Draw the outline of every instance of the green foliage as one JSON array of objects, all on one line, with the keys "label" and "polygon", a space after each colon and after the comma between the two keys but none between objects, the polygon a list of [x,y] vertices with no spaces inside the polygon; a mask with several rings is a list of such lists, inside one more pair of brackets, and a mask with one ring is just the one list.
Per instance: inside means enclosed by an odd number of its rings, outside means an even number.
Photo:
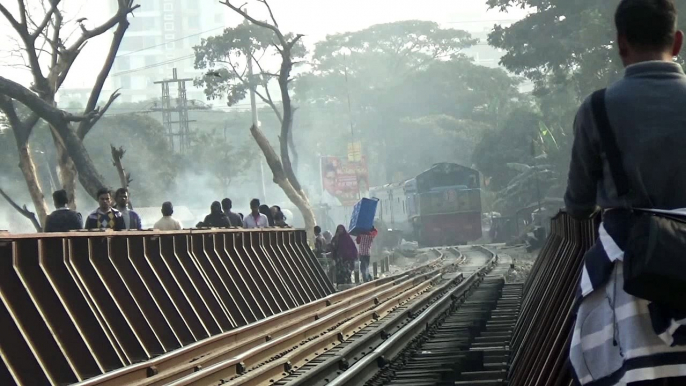
[{"label": "green foliage", "polygon": [[[382,184],[395,181],[427,168],[433,161],[459,160],[469,165],[470,154],[482,131],[497,125],[520,97],[517,88],[519,80],[508,76],[504,71],[477,66],[460,52],[476,42],[467,32],[453,29],[442,29],[436,23],[423,21],[404,21],[373,26],[364,30],[333,35],[316,44],[312,61],[313,67],[310,72],[299,76],[294,83],[295,96],[302,110],[326,109],[328,119],[312,126],[325,128],[331,145],[325,150],[331,154],[344,154],[346,143],[352,140],[350,126],[352,122],[355,139],[363,142],[364,150],[371,162],[372,184]],[[476,133],[466,138],[464,132]]]},{"label": "green foliage", "polygon": [[[491,7],[505,10],[510,7],[526,7],[534,10],[529,16],[507,27],[497,26],[489,37],[489,43],[508,52],[502,59],[502,64],[509,70],[517,74],[521,74],[535,82],[538,92],[545,94],[549,87],[562,85],[571,87],[578,99],[583,99],[593,91],[606,86],[621,76],[622,64],[615,46],[616,34],[614,24],[614,13],[620,0],[588,1],[553,0],[487,0],[487,4]],[[686,9],[686,0],[677,0],[677,9]],[[686,21],[680,19],[680,29],[686,28]]]},{"label": "green foliage", "polygon": [[[448,115],[435,115],[418,118],[405,118],[398,127],[395,135],[388,139],[389,152],[397,157],[394,163],[386,166],[389,168],[388,173],[392,176],[394,181],[400,181],[411,178],[424,171],[430,164],[445,162],[453,162],[468,166],[471,166],[472,152],[483,135],[492,128],[487,125],[477,121],[458,119]],[[412,148],[408,149],[407,144],[413,144]]]},{"label": "green foliage", "polygon": [[230,140],[216,132],[209,133],[199,133],[194,142],[194,145],[187,158],[187,164],[188,170],[202,170],[203,172],[215,177],[215,183],[216,191],[220,192],[227,191],[231,185],[232,180],[236,177],[242,175],[251,165],[254,159],[258,159],[258,147],[254,145],[237,147],[231,144]]},{"label": "green foliage", "polygon": [[519,173],[515,170],[506,166],[511,163],[518,163],[531,164],[533,159],[532,152],[532,144],[539,136],[539,123],[542,117],[530,108],[520,107],[511,112],[499,130],[486,132],[481,141],[476,147],[473,159],[475,164],[488,181],[487,185],[489,189],[496,191],[506,188],[509,182]]},{"label": "green foliage", "polygon": [[131,173],[133,181],[130,186],[132,198],[137,206],[156,206],[160,204],[157,199],[163,192],[172,190],[174,186],[174,179],[179,171],[180,166],[170,149],[165,135],[163,126],[157,121],[149,116],[136,114],[123,114],[121,115],[105,117],[98,122],[84,141],[86,147],[91,155],[96,166],[113,188],[119,188],[119,178],[112,162],[110,145],[117,147],[123,147],[126,152],[122,162],[127,172]]},{"label": "green foliage", "polygon": [[[194,84],[199,87],[203,87],[208,99],[216,99],[226,97],[228,105],[233,105],[245,99],[252,83],[254,87],[262,86],[268,87],[269,82],[279,73],[279,69],[266,67],[267,62],[275,62],[268,57],[278,55],[278,51],[274,47],[275,36],[272,31],[249,23],[243,23],[233,28],[226,28],[223,34],[202,39],[199,46],[194,47],[196,69],[208,70],[209,74],[195,80]],[[293,48],[291,58],[295,61],[301,59],[306,55],[307,50],[300,40]],[[248,76],[246,55],[251,54],[257,62],[253,78]],[[288,34],[284,37],[289,41],[293,38],[293,34]]]},{"label": "green foliage", "polygon": [[477,42],[467,32],[453,29],[442,29],[435,22],[411,20],[385,24],[375,25],[364,30],[331,35],[316,44],[312,59],[313,71],[295,82],[294,89],[297,96],[302,99],[331,101],[331,97],[338,98],[346,98],[346,87],[355,92],[356,96],[362,98],[361,103],[373,101],[375,92],[382,91],[386,87],[402,82],[408,75],[425,68],[434,61],[462,57],[461,51]]}]

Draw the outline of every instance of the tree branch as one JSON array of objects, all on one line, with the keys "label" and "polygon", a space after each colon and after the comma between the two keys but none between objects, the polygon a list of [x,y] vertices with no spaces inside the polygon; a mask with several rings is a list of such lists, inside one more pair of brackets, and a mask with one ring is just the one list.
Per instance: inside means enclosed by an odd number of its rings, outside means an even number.
[{"label": "tree branch", "polygon": [[49,92],[49,89],[47,81],[42,73],[35,49],[35,39],[32,38],[28,31],[26,16],[26,8],[23,0],[18,0],[21,19],[21,23],[17,22],[16,20],[2,4],[0,4],[0,11],[7,19],[20,37],[24,44],[24,49],[29,60],[29,66],[34,78],[34,84],[33,88],[42,96],[47,96]]},{"label": "tree branch", "polygon": [[21,207],[4,192],[4,190],[0,189],[0,195],[16,210],[22,215],[31,221],[33,225],[37,232],[42,232],[43,230],[38,221],[34,212],[29,211],[26,205],[23,206],[23,208]]},{"label": "tree branch", "polygon": [[295,38],[290,42],[288,44],[288,50],[292,49],[297,42],[303,37],[306,35],[301,34],[297,34]]},{"label": "tree branch", "polygon": [[120,184],[122,188],[128,188],[128,187],[132,181],[130,173],[126,172],[123,166],[122,160],[125,153],[126,152],[123,147],[116,148],[115,146],[111,144],[111,152],[112,156],[113,164],[117,170],[120,180]]},{"label": "tree branch", "polygon": [[11,98],[4,96],[0,96],[0,110],[4,113],[11,128],[15,133],[15,137],[17,138],[17,142],[21,143],[23,145],[27,143],[29,137],[29,133],[26,128],[22,123],[16,112],[16,109],[13,102]]},{"label": "tree branch", "polygon": [[30,35],[32,40],[35,41],[42,32],[45,29],[52,18],[53,13],[55,13],[57,7],[60,1],[61,0],[51,0],[50,2],[51,6],[49,10],[45,14],[44,18],[38,26],[37,24],[36,30]]},{"label": "tree branch", "polygon": [[85,120],[80,123],[77,129],[77,135],[82,141],[85,137],[94,126],[104,115],[108,110],[114,101],[121,95],[119,92],[120,89],[116,89],[110,96],[108,100],[105,105],[101,108],[97,108],[94,110],[92,110],[88,113],[93,113],[95,114],[90,120],[86,121]]},{"label": "tree branch", "polygon": [[24,0],[17,0],[20,15],[21,25],[25,28],[27,28],[27,12]]},{"label": "tree branch", "polygon": [[12,26],[17,31],[21,30],[22,26],[12,15],[7,9],[7,8],[0,3],[0,13],[2,13]]},{"label": "tree branch", "polygon": [[120,22],[125,21],[128,28],[128,23],[126,19],[129,13],[140,7],[140,5],[133,5],[133,0],[119,0],[119,8],[116,14],[108,20],[96,28],[89,30],[81,23],[82,34],[70,47],[65,49],[64,56],[64,62],[59,63],[59,68],[55,75],[56,75],[57,90],[66,78],[67,74],[73,63],[89,39],[99,36],[113,27]]},{"label": "tree branch", "polygon": [[88,112],[94,109],[100,96],[101,91],[113,65],[122,40],[129,25],[127,18],[123,16],[120,20],[114,33],[108,54],[101,70],[98,76],[94,87],[91,93],[84,112]]},{"label": "tree branch", "polygon": [[266,6],[266,7],[273,22],[275,27],[279,28],[278,22],[277,22],[270,6],[267,1],[268,0],[257,0],[262,3]]},{"label": "tree branch", "polygon": [[56,67],[60,56],[60,44],[61,46],[60,38],[61,28],[63,19],[62,14],[58,9],[55,9],[55,19],[53,23],[53,36],[52,40],[48,39],[46,33],[46,40],[50,43],[53,48],[51,59],[51,69]]},{"label": "tree branch", "polygon": [[276,35],[280,42],[283,47],[287,46],[285,39],[278,27],[265,22],[260,21],[248,15],[248,13],[230,3],[230,0],[225,0],[224,2],[220,1],[220,3],[225,5],[234,11],[239,14],[252,23],[256,25],[273,31]]},{"label": "tree branch", "polygon": [[52,125],[58,126],[70,122],[79,122],[85,120],[89,120],[93,118],[93,113],[82,115],[74,115],[59,109],[48,103],[35,94],[19,84],[13,81],[0,76],[0,95],[5,95],[20,102],[36,113],[40,117]]}]

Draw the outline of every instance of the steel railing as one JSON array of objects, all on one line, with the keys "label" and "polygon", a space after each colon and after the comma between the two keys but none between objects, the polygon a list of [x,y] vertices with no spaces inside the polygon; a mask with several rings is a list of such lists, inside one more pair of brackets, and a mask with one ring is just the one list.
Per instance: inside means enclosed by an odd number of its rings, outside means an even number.
[{"label": "steel railing", "polygon": [[120,232],[77,232],[58,234],[0,235],[0,365],[0,385],[20,384],[37,385],[74,383],[153,358],[196,342],[323,298],[331,294],[334,289],[308,246],[304,230],[192,230],[173,232],[136,231]]},{"label": "steel railing", "polygon": [[568,214],[561,212],[552,220],[550,236],[538,257],[525,284],[523,301],[520,316],[514,330],[511,347],[511,364],[508,377],[510,386],[529,385],[573,385],[568,366],[568,355],[574,316],[574,304],[578,283],[580,279],[584,254],[593,244],[597,237],[598,219],[579,221],[572,219]]}]

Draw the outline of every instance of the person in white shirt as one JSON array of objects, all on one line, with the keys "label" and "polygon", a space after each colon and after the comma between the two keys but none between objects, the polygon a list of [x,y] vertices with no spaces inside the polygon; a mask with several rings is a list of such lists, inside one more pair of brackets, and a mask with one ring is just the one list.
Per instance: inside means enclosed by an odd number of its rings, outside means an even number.
[{"label": "person in white shirt", "polygon": [[256,228],[265,228],[269,227],[269,225],[267,217],[259,212],[260,203],[259,199],[253,199],[250,203],[251,213],[244,217],[243,223],[243,227],[247,229]]},{"label": "person in white shirt", "polygon": [[173,206],[171,202],[164,202],[161,210],[163,217],[158,221],[154,225],[154,229],[161,230],[179,230],[183,229],[181,223],[177,220],[172,217],[173,211]]}]

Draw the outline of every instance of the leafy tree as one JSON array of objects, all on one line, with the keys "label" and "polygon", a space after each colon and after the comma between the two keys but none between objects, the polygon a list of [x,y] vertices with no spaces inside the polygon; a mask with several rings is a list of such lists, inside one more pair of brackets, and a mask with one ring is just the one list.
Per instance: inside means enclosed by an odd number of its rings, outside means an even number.
[{"label": "leafy tree", "polygon": [[[616,33],[614,25],[614,13],[620,0],[597,1],[591,2],[560,0],[543,1],[539,0],[486,0],[489,7],[505,11],[510,7],[532,8],[532,13],[525,18],[507,27],[497,26],[489,36],[489,44],[507,51],[501,62],[507,69],[517,74],[521,74],[535,82],[539,96],[544,96],[551,85],[562,85],[571,87],[575,92],[578,99],[583,99],[596,89],[607,86],[622,74],[622,65],[615,47]],[[676,0],[678,9],[686,9],[686,0]],[[680,29],[686,28],[686,21],[679,19]]]},{"label": "leafy tree", "polygon": [[[261,85],[264,92],[258,94],[263,101],[272,107],[280,122],[279,149],[281,154],[277,154],[264,134],[257,126],[253,125],[250,131],[263,153],[273,175],[273,179],[303,215],[309,233],[317,223],[307,194],[301,185],[295,173],[289,150],[289,143],[296,159],[292,138],[293,117],[295,110],[292,104],[289,87],[291,80],[291,72],[298,59],[304,55],[305,51],[300,40],[304,35],[283,34],[267,0],[259,0],[269,12],[271,20],[267,22],[258,20],[248,15],[243,6],[237,7],[227,0],[222,3],[245,19],[245,26],[253,26],[262,30],[254,34],[246,27],[226,30],[221,40],[204,40],[196,50],[196,68],[208,68],[212,69],[205,77],[204,83],[209,90],[210,95],[219,90],[229,91],[229,103],[235,103],[240,95],[244,96],[247,89],[258,93],[257,84]],[[256,54],[259,50],[264,50],[272,46],[280,59],[279,71],[265,71]],[[250,57],[244,68],[254,59],[259,69],[258,81],[244,76],[245,72],[239,70],[230,55],[238,56],[242,55]],[[276,79],[280,90],[280,109],[271,97],[268,84],[268,79]],[[222,79],[228,82],[224,88],[207,79],[212,77]],[[265,32],[271,35],[270,41],[264,41]],[[223,68],[215,69],[216,64],[223,64]]]},{"label": "leafy tree", "polygon": [[345,144],[354,138],[362,141],[374,167],[372,176],[376,183],[383,183],[397,180],[417,151],[416,135],[423,129],[438,135],[435,142],[427,134],[420,139],[439,145],[440,140],[455,144],[449,130],[436,130],[446,122],[452,122],[446,125],[464,128],[470,124],[474,130],[482,130],[490,126],[496,127],[507,114],[512,103],[521,97],[517,89],[518,79],[510,77],[504,71],[477,66],[462,54],[462,50],[477,42],[467,32],[453,29],[442,29],[436,23],[423,21],[403,21],[372,26],[364,30],[333,35],[315,45],[312,71],[298,77],[294,83],[295,94],[302,109],[327,110],[321,126],[327,129],[324,133],[312,133],[316,138],[325,133],[333,145],[328,150],[340,153],[345,152]]},{"label": "leafy tree", "polygon": [[[432,164],[444,162],[453,162],[467,166],[471,165],[472,153],[486,131],[492,130],[490,126],[480,122],[458,119],[448,115],[434,115],[417,118],[405,118],[397,129],[396,134],[388,141],[392,154],[403,154],[392,164],[387,166],[389,174],[393,176],[393,181],[402,181],[413,177],[429,168]],[[412,144],[412,149],[408,149],[408,144]]]},{"label": "leafy tree", "polygon": [[508,117],[499,130],[487,131],[474,151],[473,161],[476,166],[484,175],[489,189],[496,191],[506,188],[511,179],[517,176],[517,171],[506,166],[512,163],[533,164],[533,159],[531,151],[532,143],[539,138],[539,123],[542,117],[530,108],[520,107],[510,113]]}]

